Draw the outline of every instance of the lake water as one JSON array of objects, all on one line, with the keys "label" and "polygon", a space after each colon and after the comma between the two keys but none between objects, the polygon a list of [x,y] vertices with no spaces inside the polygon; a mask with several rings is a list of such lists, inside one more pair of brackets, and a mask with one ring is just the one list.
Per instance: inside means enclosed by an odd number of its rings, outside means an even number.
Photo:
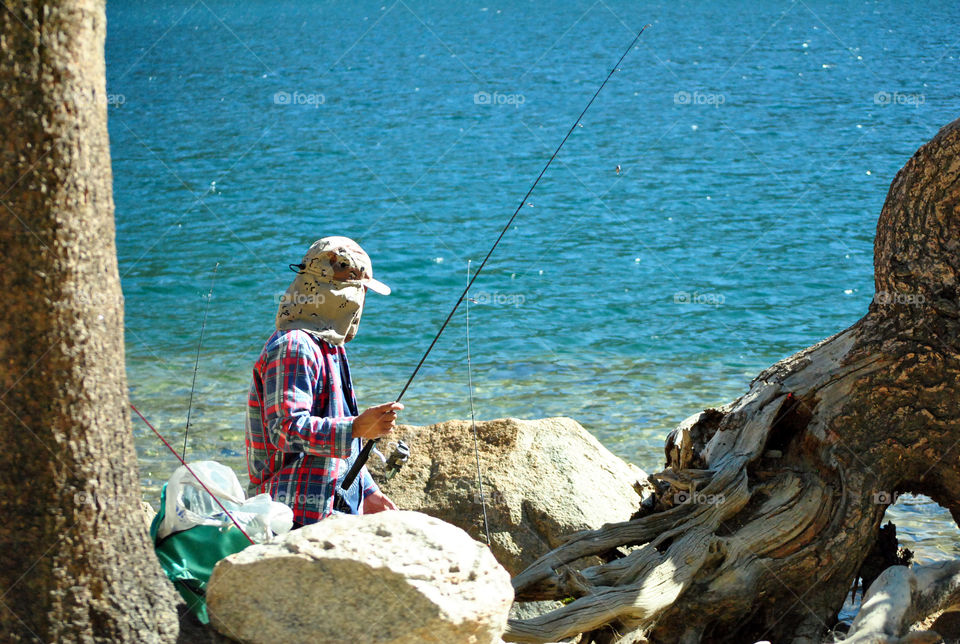
[{"label": "lake water", "polygon": [[[359,240],[374,259],[376,274],[396,289],[388,299],[371,294],[359,336],[349,348],[361,405],[393,400],[464,285],[469,259],[475,268],[557,144],[641,25],[651,23],[557,158],[474,286],[470,328],[477,411],[480,418],[571,415],[620,456],[654,472],[661,464],[665,433],[693,412],[735,399],[762,368],[856,322],[873,297],[872,248],[876,221],[892,177],[918,147],[958,115],[960,5],[929,2],[490,2],[185,2],[109,3],[106,54],[119,261],[126,304],[127,367],[132,401],[177,445],[181,444],[200,327],[214,266],[219,263],[200,359],[188,454],[222,461],[244,474],[243,413],[252,364],[272,328],[277,299],[293,276],[286,268],[318,237],[341,233]],[[460,312],[406,395],[403,422],[419,424],[469,417],[464,317]],[[939,506],[913,498],[889,513],[920,560],[958,555],[957,530]],[[144,486],[152,496],[177,464],[140,422],[134,424]]]}]

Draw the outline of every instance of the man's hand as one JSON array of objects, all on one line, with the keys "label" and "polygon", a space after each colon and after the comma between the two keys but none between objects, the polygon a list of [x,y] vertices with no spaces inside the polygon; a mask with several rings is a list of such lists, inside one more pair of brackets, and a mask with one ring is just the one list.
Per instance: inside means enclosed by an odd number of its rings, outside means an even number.
[{"label": "man's hand", "polygon": [[371,407],[356,416],[353,422],[353,437],[365,439],[378,439],[390,433],[396,427],[397,413],[405,408],[401,402],[391,402]]},{"label": "man's hand", "polygon": [[388,497],[378,490],[367,497],[363,501],[363,515],[371,514],[387,510],[398,510],[398,508]]}]

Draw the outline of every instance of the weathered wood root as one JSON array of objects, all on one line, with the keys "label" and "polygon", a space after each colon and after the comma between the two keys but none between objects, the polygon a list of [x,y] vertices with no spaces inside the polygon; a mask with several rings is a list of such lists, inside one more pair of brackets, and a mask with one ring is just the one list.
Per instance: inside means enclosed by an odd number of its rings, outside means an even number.
[{"label": "weathered wood root", "polygon": [[844,644],[905,644],[905,637],[911,642],[919,641],[920,634],[924,633],[934,641],[939,641],[939,636],[931,631],[921,632],[909,632],[911,625],[934,613],[960,606],[960,561],[947,562],[913,567],[895,566],[886,569],[869,588],[860,610],[845,639]]},{"label": "weathered wood root", "polygon": [[[908,566],[912,563],[913,553],[908,549],[901,547],[897,539],[896,524],[889,522],[878,530],[877,539],[861,566],[858,575],[860,579],[860,587],[864,594],[882,572],[891,566]],[[855,581],[853,591],[854,595],[858,585]]]},{"label": "weathered wood root", "polygon": [[[511,621],[504,639],[528,642],[554,641],[612,623],[657,642],[785,641],[814,642],[835,623],[838,610],[873,543],[887,505],[901,492],[925,493],[960,519],[960,462],[953,453],[960,434],[960,121],[955,121],[919,150],[894,179],[878,225],[875,264],[876,297],[865,317],[846,330],[771,367],[755,378],[747,394],[728,406],[703,412],[684,421],[666,440],[666,468],[650,478],[658,491],[654,504],[647,503],[628,521],[577,534],[514,578],[517,599],[574,599],[556,610],[532,619]],[[628,555],[581,571],[570,568],[579,559],[620,549]]]},{"label": "weathered wood root", "polygon": [[[763,460],[772,427],[783,422],[786,410],[798,406],[800,397],[811,396],[826,383],[839,382],[836,369],[808,368],[801,379],[791,382],[803,395],[785,391],[784,383],[760,382],[723,415],[726,423],[739,422],[740,432],[728,432],[729,441],[715,441],[694,459],[681,448],[674,457],[690,464],[702,458],[707,469],[685,469],[671,464],[657,479],[669,484],[661,497],[662,512],[575,535],[570,541],[542,558],[513,580],[519,599],[577,597],[561,609],[535,619],[511,622],[506,638],[515,641],[552,641],[600,626],[613,618],[631,627],[655,623],[698,578],[720,582],[716,588],[701,583],[697,593],[718,593],[722,585],[745,592],[755,586],[772,567],[767,558],[792,554],[828,520],[834,494],[817,476],[798,467],[749,484],[751,462]],[[640,546],[621,559],[575,573],[566,566],[580,558],[620,546]],[[805,363],[819,365],[838,353],[832,343],[849,344],[850,338],[841,334],[813,350],[818,359]],[[701,431],[700,422],[716,422],[716,409],[691,417],[680,426],[681,434]],[[730,537],[746,511],[754,518],[734,538]],[[691,445],[689,438],[671,438],[675,444]],[[856,372],[866,365],[855,364],[848,369]],[[699,632],[692,630],[688,637],[699,638]]]}]

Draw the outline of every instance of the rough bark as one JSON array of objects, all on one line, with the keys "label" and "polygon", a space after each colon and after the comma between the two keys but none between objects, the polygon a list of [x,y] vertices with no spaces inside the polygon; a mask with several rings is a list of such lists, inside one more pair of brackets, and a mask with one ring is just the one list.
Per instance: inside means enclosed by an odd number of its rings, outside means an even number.
[{"label": "rough bark", "polygon": [[[860,565],[874,543],[885,510],[899,492],[925,493],[960,520],[960,305],[958,294],[960,258],[960,121],[955,121],[922,147],[895,177],[880,216],[875,243],[875,297],[864,317],[850,328],[776,364],[759,375],[744,396],[724,408],[707,410],[685,421],[667,438],[667,468],[652,477],[661,490],[655,507],[641,510],[632,520],[577,534],[513,579],[518,599],[576,599],[554,612],[533,619],[513,621],[505,638],[515,641],[551,641],[613,623],[621,632],[639,629],[651,642],[816,641],[833,623]],[[567,567],[571,561],[619,547],[624,557],[578,572]]]},{"label": "rough bark", "polygon": [[115,249],[104,66],[105,14],[103,0],[15,1],[0,8],[0,247],[0,291],[4,297],[0,316],[0,518],[0,633],[12,641],[174,641],[177,630],[174,594],[159,567],[139,511],[139,488],[124,369],[122,300]]}]

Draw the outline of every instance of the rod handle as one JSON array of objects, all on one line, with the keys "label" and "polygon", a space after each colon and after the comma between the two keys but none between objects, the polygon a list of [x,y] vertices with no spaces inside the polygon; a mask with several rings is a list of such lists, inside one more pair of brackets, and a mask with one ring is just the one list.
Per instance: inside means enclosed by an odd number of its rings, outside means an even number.
[{"label": "rod handle", "polygon": [[368,440],[360,452],[356,460],[342,481],[340,486],[342,490],[347,491],[353,484],[360,471],[367,461],[377,441],[378,440]]}]

